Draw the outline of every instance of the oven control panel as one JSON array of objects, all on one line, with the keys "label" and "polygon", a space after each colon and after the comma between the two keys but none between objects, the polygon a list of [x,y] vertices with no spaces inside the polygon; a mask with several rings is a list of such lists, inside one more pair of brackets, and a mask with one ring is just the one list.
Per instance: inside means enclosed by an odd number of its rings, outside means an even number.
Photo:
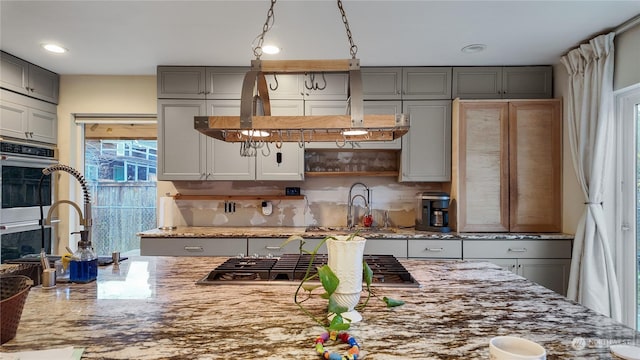
[{"label": "oven control panel", "polygon": [[14,143],[0,142],[0,152],[5,153],[17,154],[35,156],[39,157],[43,157],[54,158],[54,150],[50,148],[33,146]]}]

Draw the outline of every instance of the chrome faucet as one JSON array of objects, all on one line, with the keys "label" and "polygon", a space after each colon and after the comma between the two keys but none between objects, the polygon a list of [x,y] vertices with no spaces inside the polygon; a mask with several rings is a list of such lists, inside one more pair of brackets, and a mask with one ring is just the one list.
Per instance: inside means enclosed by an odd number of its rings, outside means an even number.
[{"label": "chrome faucet", "polygon": [[55,171],[63,171],[68,173],[74,177],[80,184],[82,188],[84,197],[84,217],[78,205],[70,200],[60,200],[52,204],[49,210],[45,221],[41,218],[41,223],[42,225],[51,223],[51,216],[54,209],[61,204],[64,203],[71,205],[76,211],[78,213],[80,225],[82,225],[84,229],[80,232],[81,240],[86,246],[91,246],[91,228],[92,224],[91,211],[90,197],[86,181],[81,173],[69,166],[58,164],[46,168],[42,170],[43,176],[49,175]]},{"label": "chrome faucet", "polygon": [[[352,229],[355,225],[352,212],[353,204],[354,200],[359,197],[363,199],[365,204],[366,210],[368,216],[370,209],[369,210],[370,202],[370,190],[365,184],[360,182],[355,182],[350,188],[348,198],[347,221],[347,227]],[[359,185],[365,188],[366,194],[366,198],[361,194],[352,195],[353,189]]]}]

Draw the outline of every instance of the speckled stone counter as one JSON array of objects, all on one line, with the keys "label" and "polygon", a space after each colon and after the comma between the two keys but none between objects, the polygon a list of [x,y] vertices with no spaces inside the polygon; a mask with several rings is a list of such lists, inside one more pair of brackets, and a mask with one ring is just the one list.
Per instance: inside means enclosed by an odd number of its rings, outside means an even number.
[{"label": "speckled stone counter", "polygon": [[[226,258],[131,257],[114,270],[112,266],[101,268],[97,282],[86,284],[59,284],[53,291],[34,286],[29,295],[16,337],[0,348],[2,352],[68,346],[85,347],[84,359],[319,359],[313,349],[313,339],[323,331],[293,304],[294,285],[196,285],[195,281],[203,277]],[[488,359],[488,339],[497,335],[512,335],[524,337],[540,343],[547,349],[549,359],[613,359],[607,346],[612,343],[640,343],[640,333],[595,313],[521,277],[485,262],[400,260],[423,286],[416,289],[379,288],[378,293],[407,301],[403,307],[387,309],[381,301],[373,301],[363,313],[364,321],[352,326],[351,334],[360,342],[367,359]],[[327,347],[342,352],[345,347],[332,343]],[[323,302],[309,304],[321,310]]]},{"label": "speckled stone counter", "polygon": [[[307,231],[306,227],[178,227],[173,230],[166,230],[154,229],[138,233],[139,237],[156,238],[205,238],[222,237],[226,238],[237,237],[264,237],[277,237],[282,238],[297,235],[313,238],[352,233],[354,230],[321,230]],[[508,240],[531,239],[573,239],[573,235],[558,233],[459,233],[455,232],[445,233],[438,232],[418,231],[412,228],[362,228],[360,233],[366,237],[388,239],[400,238],[429,239],[453,239],[476,240],[486,240],[503,239]]]}]

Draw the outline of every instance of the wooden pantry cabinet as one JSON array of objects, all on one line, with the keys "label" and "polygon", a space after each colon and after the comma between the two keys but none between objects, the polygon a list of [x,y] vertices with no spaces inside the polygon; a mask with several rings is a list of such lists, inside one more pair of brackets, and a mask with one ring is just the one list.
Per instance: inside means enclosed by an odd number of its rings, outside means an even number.
[{"label": "wooden pantry cabinet", "polygon": [[453,210],[450,217],[451,225],[459,232],[561,232],[561,101],[557,99],[542,100],[520,100],[516,101],[498,100],[454,100],[452,114],[452,178],[450,191]]}]

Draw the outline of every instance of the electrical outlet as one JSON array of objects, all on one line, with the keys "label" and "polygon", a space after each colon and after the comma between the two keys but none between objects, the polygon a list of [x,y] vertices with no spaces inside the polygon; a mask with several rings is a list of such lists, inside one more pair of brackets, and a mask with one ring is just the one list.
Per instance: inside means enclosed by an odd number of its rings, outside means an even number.
[{"label": "electrical outlet", "polygon": [[262,214],[266,216],[271,215],[273,210],[272,203],[269,201],[263,201],[262,204]]}]

